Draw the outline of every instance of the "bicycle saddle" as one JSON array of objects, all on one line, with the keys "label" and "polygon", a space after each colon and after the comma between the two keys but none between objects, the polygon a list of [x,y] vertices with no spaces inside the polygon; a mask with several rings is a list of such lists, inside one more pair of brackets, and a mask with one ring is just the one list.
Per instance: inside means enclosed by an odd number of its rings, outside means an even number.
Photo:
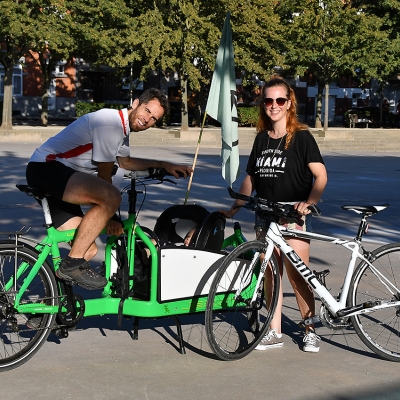
[{"label": "bicycle saddle", "polygon": [[48,196],[48,193],[38,188],[26,185],[17,184],[16,187],[21,191],[25,193],[29,196],[32,196],[39,199],[43,199],[44,197]]},{"label": "bicycle saddle", "polygon": [[375,214],[389,207],[389,204],[382,204],[384,205],[374,206],[354,206],[348,205],[342,206],[342,209],[347,210],[351,210],[359,214],[369,215],[370,216]]}]

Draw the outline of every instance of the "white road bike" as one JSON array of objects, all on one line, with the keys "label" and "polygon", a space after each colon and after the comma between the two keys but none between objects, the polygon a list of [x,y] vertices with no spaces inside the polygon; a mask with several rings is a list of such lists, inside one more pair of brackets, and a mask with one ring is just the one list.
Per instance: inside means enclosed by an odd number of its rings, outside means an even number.
[{"label": "white road bike", "polygon": [[[228,292],[230,287],[246,286],[245,282],[250,270],[257,275],[258,283],[249,303],[253,306],[248,313],[248,318],[251,328],[256,331],[261,328],[265,333],[268,328],[265,324],[258,324],[257,305],[261,309],[266,302],[264,292],[268,285],[264,285],[264,280],[268,281],[268,276],[273,277],[275,282],[278,266],[273,250],[275,245],[302,276],[322,302],[319,317],[322,324],[332,329],[342,329],[352,326],[364,344],[375,353],[384,359],[400,362],[400,243],[393,243],[382,246],[372,251],[367,251],[361,243],[364,234],[368,228],[367,218],[387,208],[388,204],[373,206],[352,205],[341,207],[361,215],[361,219],[356,236],[353,241],[309,232],[304,232],[283,227],[276,223],[281,216],[299,220],[299,216],[291,205],[278,203],[259,198],[242,195],[229,190],[231,197],[247,201],[246,208],[256,211],[270,224],[265,239],[258,241],[248,241],[233,249],[224,260],[214,278],[208,298],[206,318],[213,322],[205,325],[213,328],[213,332],[208,334],[213,351],[222,359],[229,360],[232,356],[229,351],[230,328],[225,326],[222,321],[219,325],[214,322],[217,317],[213,308],[214,302],[219,301],[218,293]],[[341,290],[336,299],[325,286],[325,278],[329,270],[318,273],[311,270],[288,244],[284,237],[315,240],[342,246],[349,251],[351,255]],[[279,290],[278,285],[274,284],[270,286],[268,298],[275,299]],[[314,205],[310,208],[313,215],[319,215],[319,209]],[[252,343],[252,349],[256,346],[263,335],[259,335],[258,340]],[[241,271],[246,264],[246,272]]]}]

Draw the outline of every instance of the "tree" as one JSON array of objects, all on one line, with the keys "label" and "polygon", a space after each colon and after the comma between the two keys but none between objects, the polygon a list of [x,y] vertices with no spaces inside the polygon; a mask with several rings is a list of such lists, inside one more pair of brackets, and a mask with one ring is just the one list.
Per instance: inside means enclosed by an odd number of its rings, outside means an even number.
[{"label": "tree", "polygon": [[235,57],[235,64],[237,71],[240,71],[245,83],[251,83],[254,75],[256,75],[263,80],[268,79],[278,65],[280,67],[285,67],[284,58],[285,42],[288,38],[285,30],[282,26],[279,16],[275,11],[275,7],[276,1],[262,0],[253,0],[249,1],[225,1],[226,6],[231,9],[231,15]]},{"label": "tree", "polygon": [[34,56],[40,66],[42,73],[42,103],[41,120],[43,125],[47,125],[48,119],[48,95],[51,81],[57,62],[80,54],[97,64],[102,62],[106,65],[116,66],[120,63],[128,63],[132,56],[123,57],[124,39],[131,31],[130,9],[124,0],[115,0],[111,2],[104,0],[69,0],[18,1],[6,0],[1,2],[0,23],[0,41],[3,45],[5,50],[2,54],[1,61],[5,69],[3,117],[2,128],[12,129],[12,69],[21,57],[29,52]]},{"label": "tree", "polygon": [[201,93],[206,85],[210,83],[226,12],[231,10],[231,19],[233,34],[236,69],[242,72],[245,79],[249,79],[254,73],[264,76],[272,71],[273,67],[283,60],[276,47],[278,43],[282,47],[280,33],[267,28],[277,23],[278,19],[273,13],[273,0],[234,1],[222,0],[197,0],[193,1],[173,0],[164,1],[156,0],[151,3],[147,1],[137,1],[132,5],[135,9],[136,33],[128,38],[126,44],[138,52],[143,63],[141,71],[141,79],[145,79],[150,70],[177,71],[181,82],[182,106],[182,130],[188,129],[187,91],[188,85],[193,90]]},{"label": "tree", "polygon": [[203,77],[202,71],[213,62],[211,49],[218,48],[218,29],[214,25],[203,6],[204,2],[198,1],[191,2],[179,0],[155,1],[151,3],[146,1],[137,1],[134,6],[137,13],[135,34],[128,38],[127,44],[138,52],[143,62],[140,74],[140,79],[144,80],[150,71],[157,70],[167,73],[172,70],[177,72],[181,83],[182,107],[182,130],[187,130],[188,126],[187,93],[188,84],[194,90],[200,90],[201,84],[207,82],[207,78]]},{"label": "tree", "polygon": [[4,82],[4,94],[3,103],[2,122],[1,129],[12,129],[12,78],[14,65],[17,65],[22,56],[26,53],[29,46],[29,36],[22,33],[29,24],[30,20],[29,14],[30,10],[28,2],[8,1],[2,1],[0,9],[0,38],[1,52],[0,61],[3,66],[5,71]]},{"label": "tree", "polygon": [[363,82],[379,75],[385,67],[392,64],[394,60],[390,52],[392,46],[390,42],[388,32],[380,30],[383,20],[375,15],[369,15],[348,4],[344,4],[342,0],[283,0],[277,9],[288,27],[286,52],[286,61],[294,73],[303,76],[306,72],[318,86],[316,118],[315,127],[321,127],[322,101],[322,95],[325,88],[325,102],[324,129],[328,129],[328,116],[329,84],[343,76],[349,74],[356,76]]},{"label": "tree", "polygon": [[82,58],[91,63],[96,67],[102,65],[113,67],[127,66],[132,62],[140,60],[140,53],[131,45],[133,38],[136,34],[137,19],[141,16],[135,12],[130,0],[70,0],[68,4],[70,11],[73,26],[71,32],[75,45],[75,56]]},{"label": "tree", "polygon": [[74,54],[75,48],[75,44],[72,33],[73,23],[71,19],[71,14],[68,2],[41,1],[40,5],[33,1],[29,16],[31,18],[28,35],[29,39],[29,52],[37,61],[40,66],[42,73],[42,95],[41,122],[45,127],[48,123],[48,109],[49,91],[52,78],[57,62],[63,60],[67,60]]},{"label": "tree", "polygon": [[54,70],[56,61],[68,58],[73,50],[73,41],[71,37],[69,28],[71,27],[68,10],[63,2],[56,3],[51,1],[14,1],[6,0],[1,2],[0,25],[0,42],[5,48],[1,58],[1,62],[5,69],[3,110],[2,129],[12,129],[12,78],[13,68],[23,56],[29,53],[37,55],[37,59],[43,73],[42,92],[42,122],[46,126],[48,118],[47,114],[48,92],[50,84],[51,74]]},{"label": "tree", "polygon": [[382,20],[381,30],[385,30],[389,31],[391,40],[395,40],[398,38],[398,34],[400,26],[400,2],[397,0],[349,0],[353,8],[357,8],[361,12],[368,14],[377,16],[381,18]]},{"label": "tree", "polygon": [[387,33],[390,41],[390,46],[387,50],[387,57],[384,58],[386,62],[382,63],[380,68],[376,77],[379,81],[380,85],[381,99],[381,123],[382,121],[383,89],[386,84],[391,80],[398,84],[399,82],[398,76],[400,71],[399,70],[398,60],[400,56],[400,37],[399,33],[400,27],[400,2],[397,0],[353,0],[352,3],[353,7],[357,7],[360,11],[366,14],[378,16],[382,20],[382,24],[380,30]]}]

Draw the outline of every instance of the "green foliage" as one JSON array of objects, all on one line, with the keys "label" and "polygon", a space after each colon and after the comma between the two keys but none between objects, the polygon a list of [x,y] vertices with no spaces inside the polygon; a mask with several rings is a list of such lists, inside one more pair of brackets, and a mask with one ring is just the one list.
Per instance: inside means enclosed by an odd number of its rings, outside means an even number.
[{"label": "green foliage", "polygon": [[257,106],[253,106],[251,107],[239,107],[238,110],[239,126],[251,126],[251,127],[255,126],[258,120],[259,112],[259,107]]},{"label": "green foliage", "polygon": [[[357,76],[362,83],[374,78],[382,78],[393,68],[397,56],[393,46],[389,39],[388,31],[381,29],[383,21],[375,15],[367,14],[348,4],[343,4],[342,0],[282,0],[277,9],[285,23],[287,28],[286,59],[293,74],[302,76],[307,75],[310,79],[310,83],[318,84],[317,120],[320,120],[321,113],[322,93],[324,88],[328,89],[328,85],[343,76],[348,75]],[[327,127],[327,114],[325,123]]]},{"label": "green foliage", "polygon": [[29,15],[34,14],[38,7],[30,1],[19,2],[10,0],[5,0],[0,2],[0,41],[1,45],[0,62],[5,69],[4,84],[4,106],[2,114],[2,127],[8,129],[12,129],[12,67],[18,63],[20,58],[28,52],[30,43],[30,29],[29,25],[32,19]]},{"label": "green foliage", "polygon": [[277,66],[286,67],[284,56],[285,44],[289,37],[285,29],[282,25],[279,16],[274,9],[276,1],[264,0],[240,1],[235,1],[230,0],[224,2],[232,14],[231,20],[233,35],[236,71],[240,72],[243,79],[243,84],[252,83],[251,78],[255,75],[263,80],[267,80]]},{"label": "green foliage", "polygon": [[122,104],[115,104],[95,103],[81,102],[77,102],[76,105],[76,116],[79,117],[88,113],[96,111],[104,108],[117,109],[117,110],[121,109],[126,108],[126,105]]},{"label": "green foliage", "polygon": [[[341,0],[326,0],[322,2],[311,0],[299,0],[294,2],[303,10],[287,21],[290,38],[287,42],[287,52],[286,59],[295,73],[301,76],[306,72],[312,74],[316,82],[329,83],[348,73],[359,76],[362,80],[367,80],[378,75],[383,58],[388,57],[387,52],[390,45],[387,34],[379,30],[383,22],[378,17],[361,13],[355,8],[348,6],[344,7]],[[290,0],[284,0],[286,4]]]},{"label": "green foliage", "polygon": [[136,51],[131,39],[136,37],[136,26],[139,15],[134,18],[132,14],[133,10],[128,1],[122,0],[70,0],[68,2],[71,12],[71,18],[73,22],[73,34],[77,49],[76,56],[82,58],[95,65],[104,65],[112,67],[124,67],[140,59],[140,54]]},{"label": "green foliage", "polygon": [[[243,79],[244,84],[251,83],[253,75],[265,80],[278,66],[288,74],[310,76],[310,82],[318,84],[320,92],[328,84],[347,74],[356,75],[361,83],[373,77],[383,81],[398,68],[400,49],[400,2],[396,0],[355,0],[343,2],[339,0],[154,0],[150,2],[146,0],[68,0],[27,0],[23,1],[3,0],[0,4],[0,41],[3,46],[0,61],[6,69],[18,62],[19,58],[31,50],[38,52],[44,78],[43,87],[45,94],[56,62],[74,56],[94,64],[120,68],[132,66],[134,79],[145,80],[151,70],[158,70],[167,77],[175,70],[184,90],[185,85],[198,92],[200,101],[205,87],[210,83],[226,12],[230,10],[237,76]],[[3,101],[12,102],[11,95],[8,91]],[[251,116],[242,116],[250,122]],[[4,85],[11,85],[8,79]]]},{"label": "green foliage", "polygon": [[95,103],[81,102],[77,102],[76,105],[76,116],[79,117],[88,113],[96,111],[100,109],[104,108],[105,104],[103,103]]}]

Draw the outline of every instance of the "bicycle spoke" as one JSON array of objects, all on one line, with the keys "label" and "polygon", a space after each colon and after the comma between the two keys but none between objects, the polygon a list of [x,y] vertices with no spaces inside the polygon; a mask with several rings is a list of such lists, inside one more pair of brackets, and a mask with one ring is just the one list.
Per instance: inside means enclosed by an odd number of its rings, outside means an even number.
[{"label": "bicycle spoke", "polygon": [[[258,242],[247,242],[233,250],[225,259],[214,278],[207,301],[206,318],[206,331],[209,344],[216,355],[223,360],[232,360],[244,357],[256,346],[267,330],[275,308],[279,289],[277,283],[278,276],[276,259],[272,260],[272,267],[267,269],[269,275],[265,279],[272,280],[273,292],[268,295],[268,305],[264,295],[264,277],[259,281],[260,267],[260,256],[263,252],[264,243]],[[257,300],[252,302],[253,297]]]}]

